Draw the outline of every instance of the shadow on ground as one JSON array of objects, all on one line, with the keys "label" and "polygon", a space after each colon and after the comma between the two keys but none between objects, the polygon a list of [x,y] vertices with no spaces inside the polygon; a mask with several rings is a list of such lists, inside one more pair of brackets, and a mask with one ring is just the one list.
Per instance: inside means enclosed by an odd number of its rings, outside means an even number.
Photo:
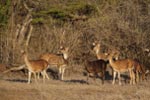
[{"label": "shadow on ground", "polygon": [[27,83],[28,81],[27,80],[17,79],[3,79],[6,81],[14,82]]}]

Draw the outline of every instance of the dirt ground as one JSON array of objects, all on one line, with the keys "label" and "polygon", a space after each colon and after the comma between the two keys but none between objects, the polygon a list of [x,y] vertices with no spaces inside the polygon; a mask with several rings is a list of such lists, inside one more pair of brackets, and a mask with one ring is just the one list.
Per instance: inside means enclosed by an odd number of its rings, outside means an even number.
[{"label": "dirt ground", "polygon": [[101,80],[100,79],[96,79],[96,81],[90,78],[89,83],[88,85],[86,81],[86,76],[79,74],[74,74],[69,76],[65,76],[65,81],[62,81],[54,79],[46,80],[44,84],[42,79],[38,80],[37,84],[33,78],[31,84],[27,84],[27,75],[22,74],[22,72],[18,71],[20,72],[11,72],[7,74],[3,75],[1,75],[0,80],[0,100],[149,100],[150,98],[150,80],[145,81],[140,83],[136,85],[129,85],[129,84],[122,81],[123,85],[121,86],[118,85],[118,81],[117,80],[115,85],[111,85],[112,80],[110,79],[105,80],[104,85],[101,84]]}]

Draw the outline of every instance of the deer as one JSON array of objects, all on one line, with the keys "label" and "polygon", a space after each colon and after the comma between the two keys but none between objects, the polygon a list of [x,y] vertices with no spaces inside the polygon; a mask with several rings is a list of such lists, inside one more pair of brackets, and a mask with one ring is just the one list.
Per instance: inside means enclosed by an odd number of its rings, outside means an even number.
[{"label": "deer", "polygon": [[146,80],[148,78],[146,77],[149,72],[149,70],[146,70],[146,67],[138,61],[136,60],[134,60],[134,64],[135,70],[134,71],[136,75],[136,82],[138,83],[140,81],[140,77],[139,74],[143,75],[142,76],[142,80]]},{"label": "deer", "polygon": [[59,76],[58,74],[60,80],[64,80],[64,75],[66,67],[68,64],[68,60],[67,62],[68,56],[68,52],[69,48],[67,46],[66,48],[62,46],[60,48],[60,52],[64,55],[62,56],[55,54],[51,53],[47,53],[43,54],[40,56],[40,59],[46,60],[49,64],[51,66],[56,66],[54,67],[58,68],[59,72]]},{"label": "deer", "polygon": [[22,50],[21,52],[23,56],[25,64],[26,64],[28,71],[28,84],[32,83],[31,82],[31,76],[33,72],[36,81],[37,83],[36,74],[38,73],[42,73],[43,77],[43,81],[45,81],[45,77],[47,77],[49,80],[49,76],[48,76],[46,71],[49,66],[48,62],[42,59],[36,60],[29,60],[28,55],[25,51]]},{"label": "deer", "polygon": [[134,86],[135,82],[135,73],[134,72],[135,68],[135,64],[134,60],[130,59],[124,59],[114,60],[113,57],[115,53],[113,51],[110,55],[109,53],[108,60],[109,58],[109,62],[114,72],[113,73],[113,80],[112,84],[115,84],[116,74],[118,74],[119,84],[120,85],[122,85],[121,80],[121,76],[120,78],[121,73],[128,72],[129,72],[130,78],[130,84],[133,84]]},{"label": "deer", "polygon": [[107,53],[102,53],[101,50],[101,44],[98,42],[96,40],[93,44],[94,47],[93,50],[95,53],[97,57],[97,59],[100,59],[107,60]]},{"label": "deer", "polygon": [[98,59],[91,61],[87,60],[88,57],[86,55],[88,54],[84,54],[84,64],[83,62],[86,71],[87,73],[87,82],[88,84],[89,77],[92,73],[94,81],[99,74],[102,75],[100,76],[102,81],[102,84],[104,84],[105,74],[108,62],[102,59]]},{"label": "deer", "polygon": [[[101,45],[99,41],[94,41],[92,45],[94,46],[93,49],[93,50],[97,57],[97,59],[102,59],[106,61],[108,60],[108,53],[102,53],[101,50]],[[114,57],[117,61],[120,53],[118,50],[117,50],[112,50],[115,51],[114,53]]]},{"label": "deer", "polygon": [[91,61],[85,60],[84,64],[85,68],[85,69],[88,73],[87,74],[87,83],[90,75],[91,74],[95,75],[94,76],[94,81],[100,72],[101,74],[102,84],[104,84],[105,75],[107,64],[107,62],[103,60],[99,60]]},{"label": "deer", "polygon": [[[94,54],[96,55],[97,59],[101,60],[99,59],[106,61],[107,62],[107,66],[111,66],[109,65],[108,56],[109,52],[107,52],[103,53],[101,50],[101,45],[100,41],[95,41],[92,43]],[[115,51],[114,54],[115,61],[116,59],[117,61],[120,53],[118,50],[114,49],[113,51]],[[113,70],[112,69],[108,69],[106,70],[110,73],[113,73]],[[111,67],[106,67],[109,68]]]},{"label": "deer", "polygon": [[[135,76],[136,83],[138,83],[140,78],[139,74],[143,75],[142,76],[142,80],[145,80],[146,78],[146,74],[149,73],[148,70],[146,70],[144,65],[140,64],[140,62],[134,59],[131,59],[129,60],[133,63]],[[120,53],[119,51],[115,50],[113,50],[114,54],[115,61],[116,60],[118,60]]]},{"label": "deer", "polygon": [[[135,74],[136,74],[135,78],[137,83],[139,82],[139,74],[142,74],[142,80],[146,79],[146,74],[149,73],[149,70],[145,70],[145,67],[141,64],[135,60],[131,59],[130,59],[134,65],[135,68],[134,69]],[[102,59],[107,60],[108,58],[108,54],[110,53],[101,53],[101,49],[100,51],[101,47],[101,46],[100,42],[96,41],[94,42],[93,43],[93,47],[94,45],[93,51],[96,53],[97,59]],[[114,55],[113,53],[113,59],[114,57],[116,61],[117,60],[119,59],[120,52],[118,50],[114,49],[113,51]],[[148,52],[149,49],[144,50],[146,51],[147,50]]]}]

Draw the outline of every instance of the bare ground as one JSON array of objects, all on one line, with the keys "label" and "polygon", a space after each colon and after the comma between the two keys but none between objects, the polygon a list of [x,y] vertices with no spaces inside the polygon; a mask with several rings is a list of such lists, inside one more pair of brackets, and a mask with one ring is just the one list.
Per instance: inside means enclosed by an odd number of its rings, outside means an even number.
[{"label": "bare ground", "polygon": [[150,96],[150,81],[148,80],[149,81],[140,82],[139,84],[135,85],[129,85],[127,82],[126,85],[124,81],[123,80],[123,85],[121,86],[118,85],[118,81],[117,80],[115,85],[111,85],[112,80],[106,80],[103,86],[101,83],[101,80],[97,78],[95,82],[93,79],[89,79],[89,84],[86,83],[86,77],[82,75],[78,74],[65,77],[65,81],[55,80],[53,79],[47,80],[44,84],[42,80],[38,80],[38,83],[36,83],[33,78],[31,84],[27,84],[27,76],[17,72],[12,72],[6,75],[1,75],[0,80],[0,100],[149,100]]}]

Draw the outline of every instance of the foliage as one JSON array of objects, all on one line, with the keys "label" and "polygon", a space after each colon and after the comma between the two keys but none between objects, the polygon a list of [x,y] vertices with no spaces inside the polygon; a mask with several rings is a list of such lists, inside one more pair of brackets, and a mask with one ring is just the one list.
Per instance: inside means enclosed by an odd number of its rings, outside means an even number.
[{"label": "foliage", "polygon": [[90,15],[96,12],[96,7],[93,5],[88,4],[81,2],[83,3],[68,3],[66,8],[65,9],[69,12],[73,14],[82,15]]},{"label": "foliage", "polygon": [[[149,37],[150,33],[149,24],[150,26],[149,5],[150,5],[149,0],[82,0],[84,1],[78,0],[26,0],[28,5],[33,9],[32,14],[32,24],[34,24],[34,27],[29,44],[29,52],[33,58],[37,59],[42,53],[48,52],[57,53],[59,47],[62,41],[64,46],[69,46],[70,50],[70,59],[71,64],[77,63],[81,64],[84,58],[83,57],[86,53],[90,57],[94,59],[95,55],[91,54],[91,45],[94,40],[100,40],[102,45],[102,51],[106,53],[108,48],[114,48],[118,49],[121,53],[120,58],[131,58],[140,60],[145,66],[150,64],[148,53],[143,50],[146,48],[150,49],[150,41]],[[10,63],[14,62],[16,63],[20,63],[19,49],[12,51],[13,50],[6,50],[0,49],[1,55],[0,61],[6,63]],[[18,3],[15,16],[14,26],[14,30],[18,29],[17,28],[17,24],[21,24],[24,22],[27,10],[23,12],[23,6]],[[10,49],[6,47],[12,47],[13,43],[11,42],[14,38],[14,33],[17,31],[13,31],[11,35],[7,34],[7,38],[2,40],[5,42],[0,44],[1,47],[5,47],[5,49]],[[5,10],[0,9],[0,13],[3,17],[1,19],[1,24],[6,24],[8,20],[9,16],[9,7],[3,4],[0,4],[4,6]],[[5,60],[4,57],[11,59],[12,60]],[[9,51],[5,53],[4,51]]]},{"label": "foliage", "polygon": [[8,24],[9,13],[10,5],[11,1],[9,0],[4,0],[6,1],[1,0],[0,3],[0,27],[2,27],[6,26],[7,22]]},{"label": "foliage", "polygon": [[42,18],[35,18],[32,20],[32,24],[40,24],[44,23],[44,19]]},{"label": "foliage", "polygon": [[56,19],[62,21],[67,21],[67,22],[72,20],[76,18],[77,14],[79,16],[84,16],[82,15],[89,16],[96,12],[96,7],[93,5],[88,4],[84,3],[69,3],[65,6],[59,7],[57,5],[53,7],[48,8],[45,10],[40,11],[36,12],[33,13],[33,14],[35,18],[38,17],[43,17],[50,16],[54,19]]}]

